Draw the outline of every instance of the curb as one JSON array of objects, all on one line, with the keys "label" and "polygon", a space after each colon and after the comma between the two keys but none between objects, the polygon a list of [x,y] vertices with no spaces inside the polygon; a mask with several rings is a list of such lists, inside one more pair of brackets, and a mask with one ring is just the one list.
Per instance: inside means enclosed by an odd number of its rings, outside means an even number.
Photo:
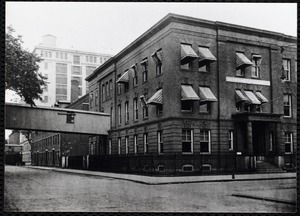
[{"label": "curb", "polygon": [[240,197],[245,198],[260,200],[274,202],[279,203],[288,204],[296,206],[296,202],[280,199],[277,199],[265,197],[258,197],[249,195],[237,194],[232,194],[232,196]]},{"label": "curb", "polygon": [[233,179],[229,178],[223,179],[201,180],[184,181],[170,182],[153,182],[137,180],[126,178],[111,176],[103,175],[95,173],[85,173],[62,169],[52,168],[32,167],[27,167],[30,168],[58,172],[67,174],[80,175],[81,175],[106,178],[122,180],[129,181],[146,185],[159,185],[180,184],[185,184],[200,183],[219,182],[223,182],[244,181],[249,181],[268,180],[272,180],[289,179],[293,179],[297,177],[276,177],[258,178],[254,178],[248,179],[250,178],[240,179],[236,179],[238,178]]}]

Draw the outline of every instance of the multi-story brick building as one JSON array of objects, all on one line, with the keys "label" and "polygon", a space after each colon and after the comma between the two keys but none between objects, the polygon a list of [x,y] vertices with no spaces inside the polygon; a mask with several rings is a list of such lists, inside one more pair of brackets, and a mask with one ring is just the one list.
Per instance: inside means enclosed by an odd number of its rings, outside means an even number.
[{"label": "multi-story brick building", "polygon": [[[83,80],[94,71],[98,66],[102,64],[111,57],[111,55],[91,52],[68,49],[63,49],[56,46],[56,37],[52,35],[45,35],[43,38],[43,42],[34,48],[35,53],[43,59],[39,64],[39,71],[43,76],[47,78],[47,84],[44,89],[42,97],[43,101],[34,101],[38,105],[50,106],[60,100],[71,102],[71,94],[75,91],[79,97],[80,97],[86,94],[86,82]],[[77,87],[71,89],[72,81],[76,81]]]},{"label": "multi-story brick building", "polygon": [[296,38],[279,33],[219,22],[215,22],[177,15],[169,14],[119,53],[99,67],[85,79],[89,82],[90,110],[111,113],[111,127],[107,142],[98,142],[104,150],[101,154],[111,155],[114,160],[125,161],[119,166],[131,170],[139,169],[146,170],[150,167],[158,171],[170,171],[227,170],[235,167],[240,170],[255,170],[258,163],[270,163],[281,168],[287,163],[295,161],[296,139]]}]

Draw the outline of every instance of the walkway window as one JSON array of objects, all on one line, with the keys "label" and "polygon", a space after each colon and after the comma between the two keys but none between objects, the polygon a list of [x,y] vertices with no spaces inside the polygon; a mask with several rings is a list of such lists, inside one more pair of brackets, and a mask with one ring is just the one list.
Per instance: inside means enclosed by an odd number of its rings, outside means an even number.
[{"label": "walkway window", "polygon": [[251,77],[254,78],[259,78],[260,76],[260,69],[262,58],[262,56],[260,55],[252,55],[252,65],[253,63],[251,70]]},{"label": "walkway window", "polygon": [[283,59],[282,61],[283,69],[285,77],[285,81],[290,81],[291,79],[290,80],[291,76],[291,60],[289,59]]},{"label": "walkway window", "polygon": [[142,81],[143,83],[147,81],[148,79],[148,61],[146,57],[141,63],[142,69]]},{"label": "walkway window", "polygon": [[210,134],[210,130],[200,130],[200,153],[211,153],[211,147]]},{"label": "walkway window", "polygon": [[293,153],[293,148],[292,144],[293,146],[293,140],[292,142],[293,136],[291,132],[285,132],[285,137],[284,135],[285,143],[285,152],[286,154],[290,154]]},{"label": "walkway window", "polygon": [[164,149],[162,137],[162,131],[158,131],[157,134],[158,149],[158,153],[161,154],[165,153],[164,152]]},{"label": "walkway window", "polygon": [[283,98],[284,108],[284,117],[292,117],[292,108],[291,110],[292,99],[290,94],[284,94]]},{"label": "walkway window", "polygon": [[189,129],[183,129],[182,132],[182,153],[193,153],[193,130]]}]

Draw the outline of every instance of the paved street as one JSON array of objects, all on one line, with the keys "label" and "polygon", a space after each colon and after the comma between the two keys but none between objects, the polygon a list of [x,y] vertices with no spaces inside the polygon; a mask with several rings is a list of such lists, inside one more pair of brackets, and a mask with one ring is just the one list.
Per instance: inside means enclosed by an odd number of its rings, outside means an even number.
[{"label": "paved street", "polygon": [[296,179],[266,180],[254,181],[209,182],[180,184],[150,185],[112,178],[96,176],[88,176],[43,170],[34,169],[23,167],[5,166],[5,211],[20,211],[24,212],[31,211],[36,211],[59,212],[63,211],[102,212],[294,212],[296,207],[295,205],[243,197],[235,195],[245,195],[272,198],[281,200],[296,201]]}]

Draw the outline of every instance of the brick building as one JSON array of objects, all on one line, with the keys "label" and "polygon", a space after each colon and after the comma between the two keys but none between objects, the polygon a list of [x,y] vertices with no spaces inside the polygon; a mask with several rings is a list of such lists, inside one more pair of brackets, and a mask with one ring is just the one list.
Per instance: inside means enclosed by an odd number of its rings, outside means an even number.
[{"label": "brick building", "polygon": [[172,14],[168,15],[115,56],[99,67],[86,79],[89,83],[89,102],[91,111],[101,111],[111,114],[111,129],[107,140],[98,141],[99,148],[104,150],[98,154],[105,155],[107,164],[119,161],[118,169],[166,172],[174,170],[178,172],[201,171],[220,171],[235,168],[239,170],[255,170],[259,163],[271,164],[282,169],[286,163],[295,162],[296,140],[296,38],[279,33],[219,22],[215,22]]}]

